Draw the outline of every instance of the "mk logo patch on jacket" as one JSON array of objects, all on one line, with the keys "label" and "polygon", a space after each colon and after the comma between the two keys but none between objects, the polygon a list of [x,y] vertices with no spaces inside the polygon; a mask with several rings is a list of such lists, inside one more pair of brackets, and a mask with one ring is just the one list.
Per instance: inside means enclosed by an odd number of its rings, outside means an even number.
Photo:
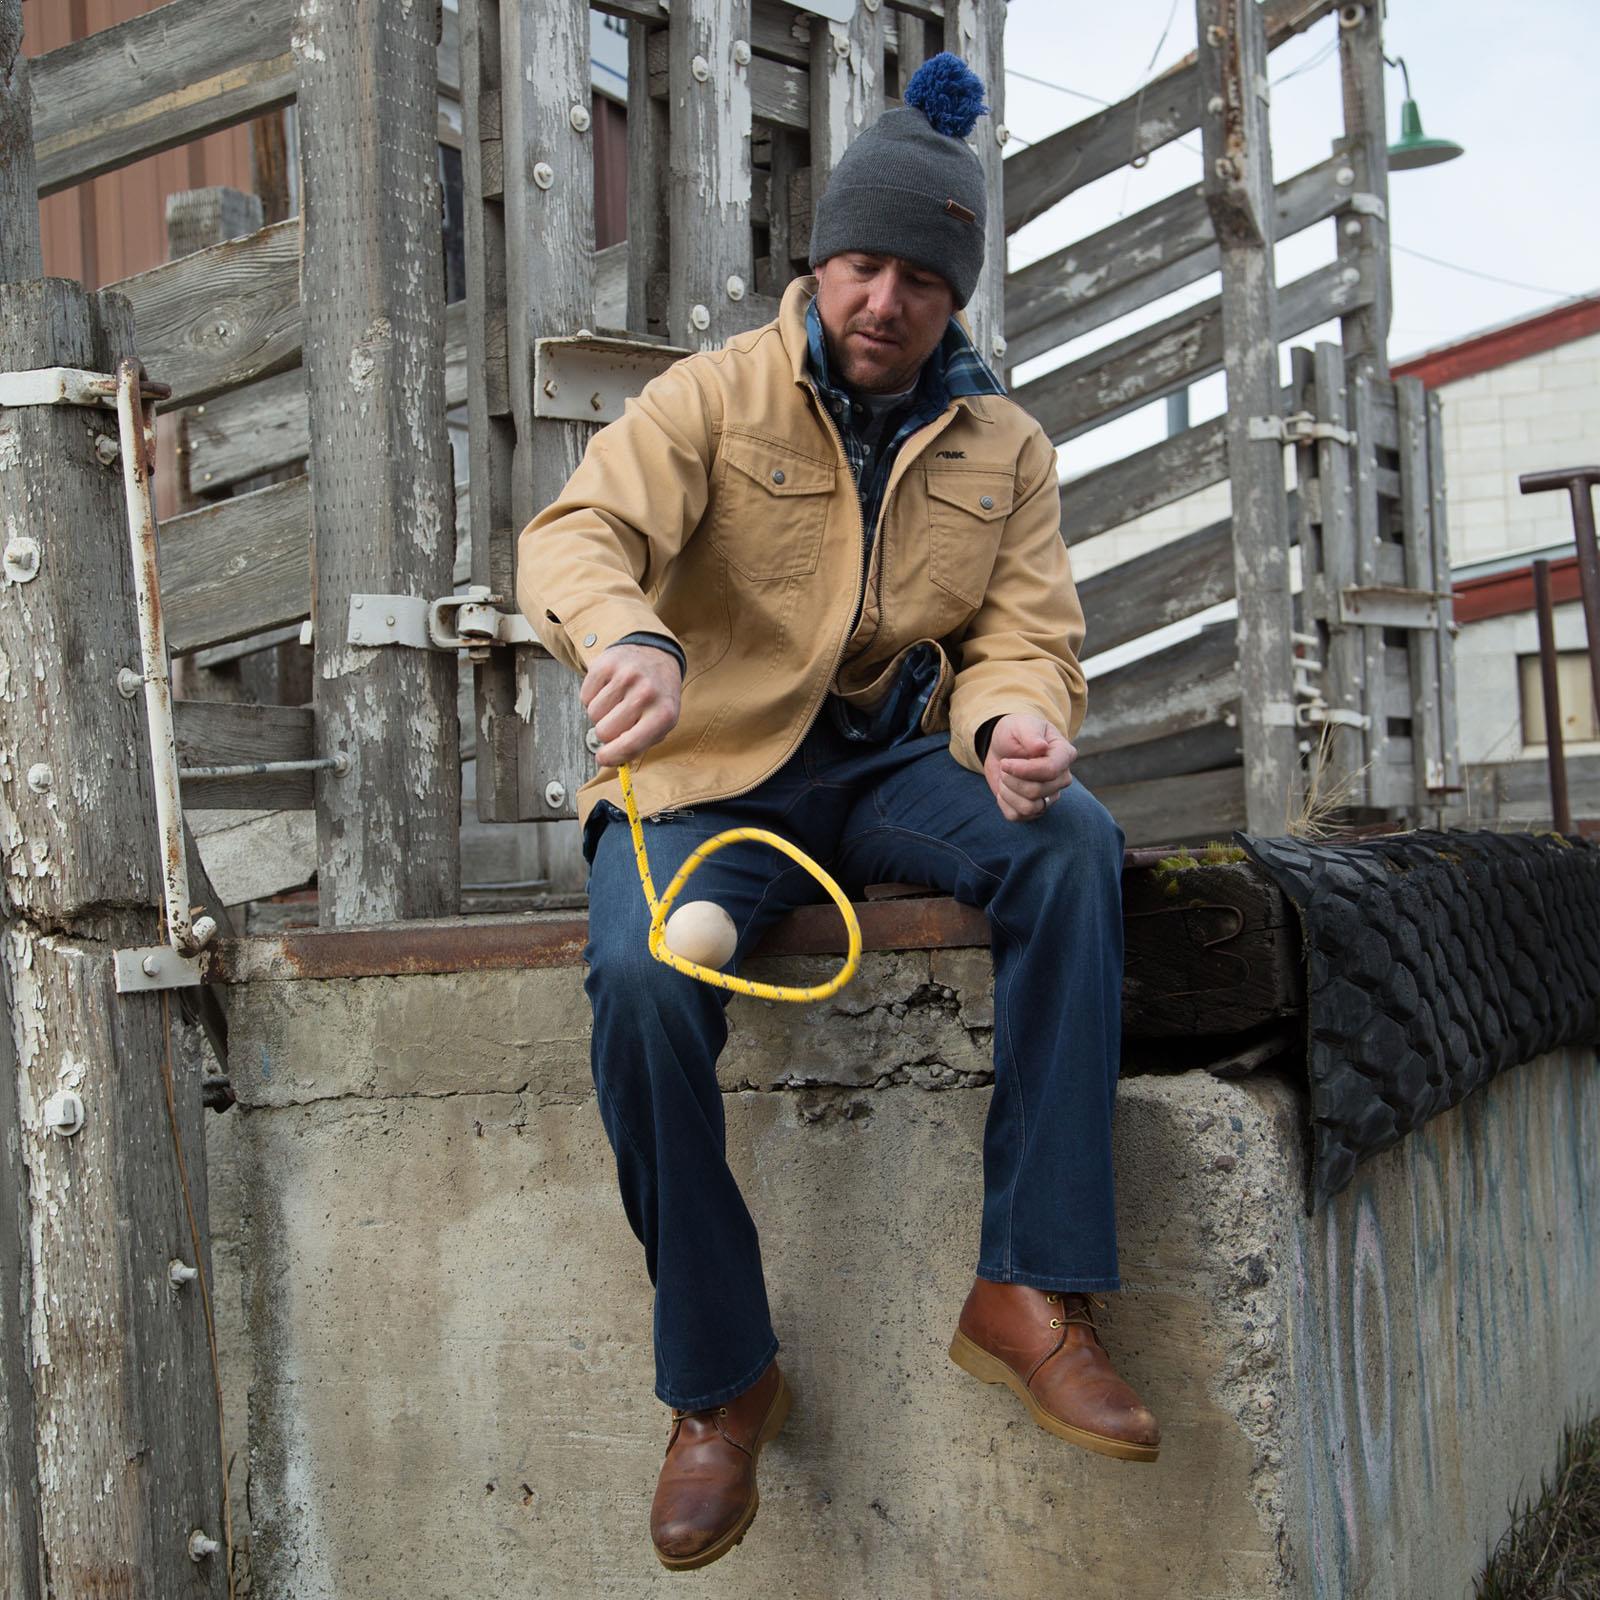
[{"label": "mk logo patch on jacket", "polygon": [[936,457],[942,459],[966,459],[966,452],[959,450],[940,450],[936,452]]}]

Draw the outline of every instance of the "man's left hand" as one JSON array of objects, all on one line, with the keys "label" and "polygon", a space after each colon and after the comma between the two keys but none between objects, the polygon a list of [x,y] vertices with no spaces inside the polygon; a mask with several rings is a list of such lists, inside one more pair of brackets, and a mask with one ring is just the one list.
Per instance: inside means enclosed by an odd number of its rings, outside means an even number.
[{"label": "man's left hand", "polygon": [[1076,755],[1075,746],[1047,720],[1034,714],[1013,713],[1001,717],[993,727],[983,772],[1004,817],[1011,821],[1029,821],[1041,816],[1060,791],[1072,782],[1070,767]]}]

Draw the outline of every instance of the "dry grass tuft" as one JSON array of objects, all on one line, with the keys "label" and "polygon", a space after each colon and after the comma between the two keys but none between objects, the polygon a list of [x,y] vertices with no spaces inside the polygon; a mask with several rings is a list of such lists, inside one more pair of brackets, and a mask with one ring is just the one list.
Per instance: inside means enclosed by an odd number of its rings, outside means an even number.
[{"label": "dry grass tuft", "polygon": [[1512,1509],[1513,1522],[1488,1559],[1486,1567],[1474,1586],[1474,1600],[1600,1600],[1600,1415],[1581,1426],[1565,1427],[1553,1480],[1542,1483],[1539,1495]]}]

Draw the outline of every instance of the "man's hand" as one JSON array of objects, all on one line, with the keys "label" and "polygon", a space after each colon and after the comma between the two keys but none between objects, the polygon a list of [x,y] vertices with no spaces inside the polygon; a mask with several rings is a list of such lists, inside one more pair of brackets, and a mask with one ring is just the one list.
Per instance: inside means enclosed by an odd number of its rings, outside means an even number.
[{"label": "man's hand", "polygon": [[1070,767],[1077,749],[1047,720],[1034,714],[1006,714],[994,725],[983,771],[1005,819],[1012,821],[1029,821],[1041,815],[1058,792],[1072,782]]},{"label": "man's hand", "polygon": [[614,766],[633,761],[666,735],[676,724],[680,715],[681,671],[676,658],[666,651],[648,645],[620,644],[608,647],[592,663],[580,689],[580,701],[602,741],[595,757],[600,765]]}]

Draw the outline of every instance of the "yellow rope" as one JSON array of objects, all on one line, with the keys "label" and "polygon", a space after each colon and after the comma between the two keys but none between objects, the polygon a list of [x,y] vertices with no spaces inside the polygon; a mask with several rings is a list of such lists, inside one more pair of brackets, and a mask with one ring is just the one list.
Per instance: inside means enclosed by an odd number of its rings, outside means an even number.
[{"label": "yellow rope", "polygon": [[[647,946],[655,959],[685,975],[717,987],[758,998],[801,1003],[825,999],[842,989],[856,973],[862,949],[862,937],[858,919],[844,891],[822,867],[787,839],[760,828],[732,828],[705,840],[685,861],[658,901],[649,867],[643,831],[634,795],[630,767],[625,763],[619,767],[619,777],[631,831],[639,877],[651,914]],[[845,921],[849,944],[842,968],[828,981],[807,988],[751,981],[683,958],[666,947],[664,933],[668,913],[692,874],[709,857],[730,844],[747,841],[765,843],[795,861],[815,878],[839,907]]]}]

